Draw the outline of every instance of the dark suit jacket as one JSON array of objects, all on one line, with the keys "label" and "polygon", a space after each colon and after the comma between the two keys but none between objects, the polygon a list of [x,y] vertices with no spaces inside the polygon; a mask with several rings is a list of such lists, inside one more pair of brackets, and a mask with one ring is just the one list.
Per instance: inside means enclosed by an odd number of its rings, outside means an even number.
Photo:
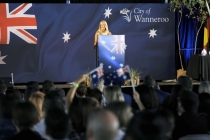
[{"label": "dark suit jacket", "polygon": [[173,139],[176,140],[183,136],[195,134],[207,134],[209,131],[209,120],[207,115],[206,114],[202,114],[195,112],[184,112],[181,116],[177,118],[175,124],[175,128],[173,132]]},{"label": "dark suit jacket", "polygon": [[25,129],[27,130],[23,130],[14,136],[10,139],[8,140],[46,140],[44,139],[40,136],[38,132],[30,130],[31,129]]},{"label": "dark suit jacket", "polygon": [[3,93],[0,93],[0,98],[5,97],[3,96],[7,96]]}]

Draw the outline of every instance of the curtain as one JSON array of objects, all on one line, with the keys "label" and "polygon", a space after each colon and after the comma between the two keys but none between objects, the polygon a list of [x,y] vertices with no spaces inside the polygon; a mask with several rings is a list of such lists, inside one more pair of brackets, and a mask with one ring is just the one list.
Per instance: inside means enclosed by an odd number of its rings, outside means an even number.
[{"label": "curtain", "polygon": [[[184,12],[183,15],[182,20],[180,26],[180,31],[179,29],[180,35],[180,48],[181,46],[180,52],[182,57],[182,61],[184,69],[186,70],[187,68],[188,63],[191,56],[194,55],[194,49],[196,37],[197,29],[198,31],[198,26],[200,26],[200,22],[194,19],[186,17],[185,15],[188,13]],[[196,54],[200,54],[203,47],[203,27],[202,27],[199,33],[197,41]],[[177,35],[176,33],[176,59],[177,69],[180,69],[181,67],[179,56],[179,51]],[[178,13],[176,13],[176,30],[178,26],[178,21],[179,17]]]}]

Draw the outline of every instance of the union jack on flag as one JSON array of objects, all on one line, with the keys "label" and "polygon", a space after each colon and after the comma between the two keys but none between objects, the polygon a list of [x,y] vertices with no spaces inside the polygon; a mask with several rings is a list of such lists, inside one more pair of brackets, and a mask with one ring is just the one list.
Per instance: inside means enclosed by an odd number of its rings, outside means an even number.
[{"label": "union jack on flag", "polygon": [[130,69],[129,66],[125,66],[124,68],[120,68],[117,70],[117,74],[119,78],[120,77],[126,73],[130,73]]},{"label": "union jack on flag", "polygon": [[37,44],[37,38],[25,30],[26,29],[37,29],[37,26],[36,19],[35,15],[25,14],[26,11],[33,5],[31,4],[23,4],[16,8],[12,11],[10,13],[9,8],[9,4],[7,3],[4,3],[0,4],[0,44],[9,44],[10,42],[10,32],[14,33],[16,35],[21,38],[25,41],[32,44]]},{"label": "union jack on flag", "polygon": [[124,36],[119,36],[113,35],[114,39],[114,41],[111,41],[111,45],[114,45],[114,47],[111,51],[112,53],[115,52],[118,54],[122,54],[125,53],[126,45],[125,44],[125,40]]},{"label": "union jack on flag", "polygon": [[100,77],[101,79],[104,74],[103,72],[103,68],[104,67],[100,66],[99,67],[95,69],[90,72],[90,75],[92,79],[92,83],[95,87],[100,80]]}]

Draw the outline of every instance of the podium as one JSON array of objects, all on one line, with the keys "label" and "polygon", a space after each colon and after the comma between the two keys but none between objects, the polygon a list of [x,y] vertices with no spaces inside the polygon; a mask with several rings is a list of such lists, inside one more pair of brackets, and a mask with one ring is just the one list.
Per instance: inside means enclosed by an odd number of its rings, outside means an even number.
[{"label": "podium", "polygon": [[125,52],[126,48],[125,41],[125,35],[99,35],[98,38],[98,59],[97,57],[99,66],[100,65],[103,65],[104,73],[107,73],[112,72],[120,68],[120,67],[124,67],[125,57]]}]

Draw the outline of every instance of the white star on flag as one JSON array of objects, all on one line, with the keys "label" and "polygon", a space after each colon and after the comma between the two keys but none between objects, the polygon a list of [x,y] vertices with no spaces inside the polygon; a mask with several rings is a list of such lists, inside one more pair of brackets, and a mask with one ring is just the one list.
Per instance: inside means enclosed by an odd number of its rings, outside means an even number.
[{"label": "white star on flag", "polygon": [[156,31],[158,30],[154,30],[154,27],[151,31],[150,29],[150,33],[147,34],[150,34],[149,38],[152,37],[154,38],[154,36],[157,36]]},{"label": "white star on flag", "polygon": [[124,46],[125,50],[127,46],[125,43]]},{"label": "white star on flag", "polygon": [[121,63],[120,66],[121,67],[125,66]]},{"label": "white star on flag", "polygon": [[127,76],[125,75],[122,77],[125,79],[127,79]]},{"label": "white star on flag", "polygon": [[103,66],[105,64],[101,63],[100,62],[100,66]]},{"label": "white star on flag", "polygon": [[116,78],[116,76],[113,77]]},{"label": "white star on flag", "polygon": [[105,45],[103,44],[105,44],[107,43],[103,40],[102,39],[101,44]]},{"label": "white star on flag", "polygon": [[112,76],[111,72],[110,75],[111,76]]},{"label": "white star on flag", "polygon": [[95,75],[94,73],[93,78],[96,78],[96,74]]},{"label": "white star on flag", "polygon": [[108,9],[105,9],[105,14],[104,12],[105,18],[108,17],[108,19],[111,14],[112,16],[111,10],[113,9],[109,9],[109,6]]},{"label": "white star on flag", "polygon": [[109,69],[111,69],[111,66],[108,66]]},{"label": "white star on flag", "polygon": [[113,60],[117,59],[113,56],[110,58]]},{"label": "white star on flag", "polygon": [[68,30],[67,32],[62,34],[65,36],[61,39],[64,39],[64,43],[67,42],[67,44],[69,39],[70,39],[69,35],[70,36],[70,34],[68,34]]},{"label": "white star on flag", "polygon": [[6,57],[7,57],[7,55],[5,56],[1,56],[1,50],[0,52],[0,64],[7,64],[2,60]]}]

